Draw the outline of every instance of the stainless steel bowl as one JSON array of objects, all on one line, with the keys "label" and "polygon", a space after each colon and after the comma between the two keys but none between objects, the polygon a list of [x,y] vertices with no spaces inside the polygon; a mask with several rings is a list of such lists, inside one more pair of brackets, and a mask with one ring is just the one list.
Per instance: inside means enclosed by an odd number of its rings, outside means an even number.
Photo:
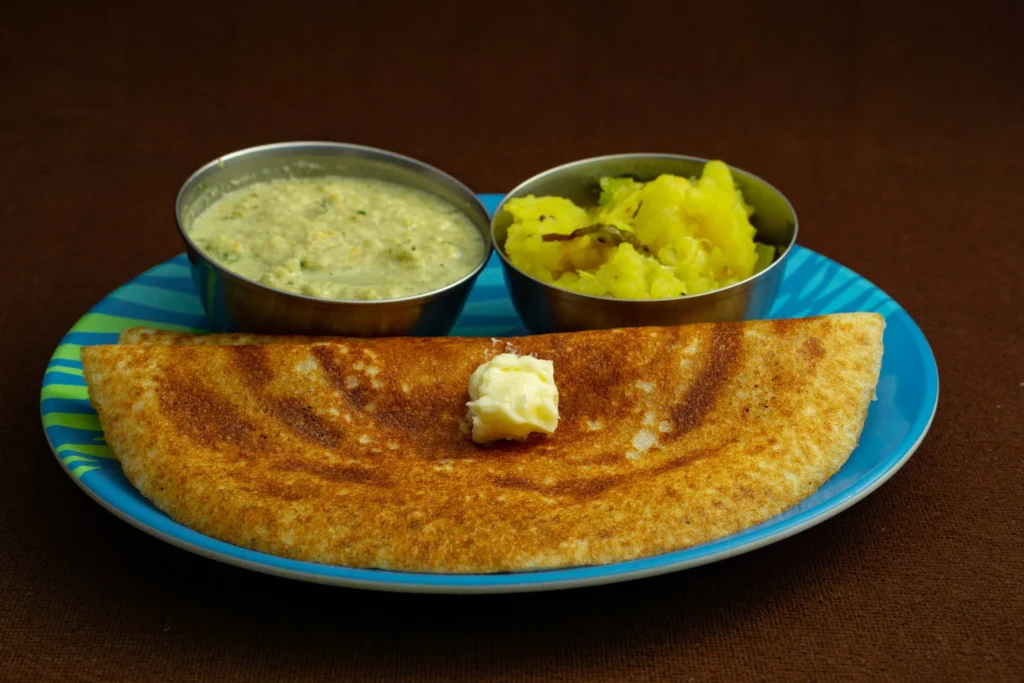
[{"label": "stainless steel bowl", "polygon": [[[461,312],[473,284],[490,255],[491,237],[486,209],[468,188],[451,176],[422,162],[386,151],[356,145],[325,142],[287,142],[244,149],[216,159],[194,173],[181,188],[176,203],[177,224],[192,265],[192,276],[213,329],[220,331],[356,336],[447,335]],[[285,177],[314,177],[328,175],[371,177],[420,188],[453,204],[473,222],[486,242],[484,259],[468,274],[453,284],[424,294],[397,299],[374,301],[345,301],[321,299],[274,289],[234,274],[210,259],[190,239],[187,230],[198,215],[225,192],[256,182]]]},{"label": "stainless steel bowl", "polygon": [[598,195],[598,179],[603,176],[630,176],[641,181],[652,180],[663,173],[690,177],[700,174],[707,160],[693,157],[663,154],[622,154],[585,159],[551,169],[529,179],[511,191],[497,208],[491,222],[492,239],[502,260],[505,277],[514,307],[528,330],[535,334],[603,328],[673,325],[699,322],[730,321],[761,318],[766,315],[779,289],[786,261],[797,236],[797,217],[788,200],[777,189],[753,174],[731,167],[732,174],[746,201],[756,208],[751,221],[757,229],[757,240],[784,249],[772,265],[750,278],[725,288],[697,295],[655,300],[624,300],[586,295],[558,288],[527,275],[513,266],[504,250],[507,232],[513,218],[504,208],[506,202],[515,197],[549,195],[565,197],[582,206],[595,206]]}]

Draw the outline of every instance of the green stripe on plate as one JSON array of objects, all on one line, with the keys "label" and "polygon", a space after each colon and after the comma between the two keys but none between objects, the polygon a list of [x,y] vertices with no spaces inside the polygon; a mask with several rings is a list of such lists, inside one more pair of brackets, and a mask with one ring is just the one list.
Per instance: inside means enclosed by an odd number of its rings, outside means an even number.
[{"label": "green stripe on plate", "polygon": [[97,466],[81,465],[76,467],[75,467],[70,470],[74,476],[79,478],[86,473],[100,468]]},{"label": "green stripe on plate", "polygon": [[60,366],[55,366],[47,369],[45,374],[56,373],[73,375],[81,377],[85,374],[81,368],[76,368]]},{"label": "green stripe on plate", "polygon": [[65,464],[69,465],[75,462],[81,462],[87,464],[94,464],[97,462],[95,460],[86,456],[74,455],[69,456],[62,459]]},{"label": "green stripe on plate", "polygon": [[62,444],[56,447],[56,451],[59,455],[68,452],[75,454],[84,454],[89,456],[110,459],[114,457],[108,445],[88,444]]},{"label": "green stripe on plate", "polygon": [[41,392],[41,401],[50,398],[54,398],[80,400],[84,400],[89,398],[87,386],[59,384],[60,383],[51,383],[43,386]]},{"label": "green stripe on plate", "polygon": [[53,354],[52,359],[56,359],[76,361],[81,361],[80,350],[81,350],[81,346],[77,344],[65,343],[59,345]]},{"label": "green stripe on plate", "polygon": [[[94,332],[117,333],[132,327],[150,327],[154,326],[154,321],[141,319],[131,318],[99,313],[88,313],[79,320],[71,330],[73,332]],[[164,323],[160,323],[159,327],[164,330],[183,332],[202,332],[199,328]]]},{"label": "green stripe on plate", "polygon": [[56,426],[77,429],[97,431],[102,431],[96,414],[91,414],[52,412],[43,415],[42,420],[45,428]]}]

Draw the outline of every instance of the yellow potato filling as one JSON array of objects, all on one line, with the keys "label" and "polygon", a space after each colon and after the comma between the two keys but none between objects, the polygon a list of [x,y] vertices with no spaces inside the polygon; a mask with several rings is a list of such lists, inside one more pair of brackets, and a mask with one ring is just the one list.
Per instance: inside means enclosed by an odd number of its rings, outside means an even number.
[{"label": "yellow potato filling", "polygon": [[625,299],[657,299],[699,294],[740,282],[771,264],[777,254],[774,247],[755,242],[756,229],[749,221],[754,209],[744,201],[727,165],[720,161],[707,162],[699,179],[664,175],[645,183],[629,178],[602,177],[599,205],[585,210],[566,198],[527,196],[510,200],[504,207],[513,217],[504,247],[513,266],[542,281],[585,294]]}]

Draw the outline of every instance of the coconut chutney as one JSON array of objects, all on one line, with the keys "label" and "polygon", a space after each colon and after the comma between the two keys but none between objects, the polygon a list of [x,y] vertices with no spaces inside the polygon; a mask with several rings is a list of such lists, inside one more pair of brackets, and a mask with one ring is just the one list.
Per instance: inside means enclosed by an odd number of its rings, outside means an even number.
[{"label": "coconut chutney", "polygon": [[282,179],[256,183],[226,193],[197,216],[186,232],[197,247],[229,271],[273,288],[319,298],[343,300],[382,300],[422,294],[451,284],[470,273],[484,260],[486,245],[475,225],[453,205],[423,190],[378,179],[327,176],[323,177]]}]

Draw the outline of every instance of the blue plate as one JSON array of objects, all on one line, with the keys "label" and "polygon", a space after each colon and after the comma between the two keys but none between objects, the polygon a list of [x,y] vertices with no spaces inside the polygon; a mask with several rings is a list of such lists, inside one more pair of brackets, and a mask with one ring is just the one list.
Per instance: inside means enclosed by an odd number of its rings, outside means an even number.
[{"label": "blue plate", "polygon": [[[397,591],[455,593],[513,592],[558,589],[630,580],[700,565],[743,553],[787,537],[830,518],[868,495],[896,472],[916,450],[931,424],[938,398],[938,376],[934,357],[922,332],[903,309],[885,293],[851,270],[798,245],[789,259],[780,294],[769,317],[799,317],[839,312],[874,311],[886,317],[885,348],[876,401],[871,406],[860,443],[841,470],[813,495],[790,510],[746,531],[688,549],[611,565],[554,570],[482,575],[445,575],[347,568],[286,559],[234,546],[196,532],[171,520],[132,488],[107,447],[95,412],[89,403],[79,355],[81,345],[116,343],[118,333],[127,327],[144,326],[183,331],[206,331],[201,303],[194,292],[186,257],[182,254],[146,272],[105,297],[72,327],[55,351],[47,367],[41,389],[41,412],[45,433],[62,467],[85,492],[114,514],[151,535],[198,554],[246,568],[287,577],[336,585]],[[493,258],[479,278],[453,334],[463,336],[512,336],[526,333],[512,308],[497,259]],[[501,195],[482,196],[492,211]]]}]

